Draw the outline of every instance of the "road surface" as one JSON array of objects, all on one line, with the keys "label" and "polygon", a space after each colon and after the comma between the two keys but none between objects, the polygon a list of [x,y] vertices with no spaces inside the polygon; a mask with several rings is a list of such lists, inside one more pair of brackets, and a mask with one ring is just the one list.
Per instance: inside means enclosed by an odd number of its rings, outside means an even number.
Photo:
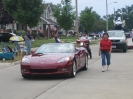
[{"label": "road surface", "polygon": [[111,58],[111,62],[110,71],[102,72],[101,62],[101,58],[98,55],[98,47],[96,44],[95,46],[91,46],[93,55],[93,59],[89,59],[89,69],[86,71],[79,71],[76,76],[75,78],[57,77],[43,78],[23,79],[21,76],[20,70],[20,66],[18,65],[8,67],[4,68],[0,68],[0,99],[133,99],[133,50],[129,50],[127,53],[117,52],[113,52]]}]

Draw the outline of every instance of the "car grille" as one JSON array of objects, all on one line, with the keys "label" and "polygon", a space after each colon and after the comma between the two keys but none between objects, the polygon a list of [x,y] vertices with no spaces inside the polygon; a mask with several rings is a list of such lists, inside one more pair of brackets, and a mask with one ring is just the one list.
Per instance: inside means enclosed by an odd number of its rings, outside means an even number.
[{"label": "car grille", "polygon": [[113,42],[120,42],[120,40],[110,40]]},{"label": "car grille", "polygon": [[34,73],[50,73],[57,72],[57,69],[30,69],[29,72]]}]

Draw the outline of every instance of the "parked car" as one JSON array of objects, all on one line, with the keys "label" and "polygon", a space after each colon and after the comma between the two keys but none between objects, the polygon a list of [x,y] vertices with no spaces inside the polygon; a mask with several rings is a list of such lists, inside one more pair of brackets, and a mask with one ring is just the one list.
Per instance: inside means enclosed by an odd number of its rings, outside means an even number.
[{"label": "parked car", "polygon": [[49,44],[44,44],[41,46],[40,46],[38,50],[34,52],[34,50],[32,54],[33,55],[24,56],[21,62],[21,69],[22,77],[24,78],[28,78],[35,75],[63,75],[61,74],[70,75],[71,77],[75,77],[78,70],[82,68],[86,70],[87,70],[88,66],[88,54],[85,48],[82,47],[78,48],[75,47],[74,44],[68,43],[51,43]]},{"label": "parked car", "polygon": [[0,43],[1,41],[5,42],[9,42],[9,40],[13,35],[9,33],[0,33]]}]

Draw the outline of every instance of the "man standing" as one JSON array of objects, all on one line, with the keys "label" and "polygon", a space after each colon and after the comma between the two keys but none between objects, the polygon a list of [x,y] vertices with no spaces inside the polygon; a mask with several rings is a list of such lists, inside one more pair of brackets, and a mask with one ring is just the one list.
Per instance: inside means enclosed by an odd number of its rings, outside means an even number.
[{"label": "man standing", "polygon": [[27,50],[29,56],[31,52],[31,47],[32,35],[31,36],[32,32],[30,29],[27,33],[26,31],[25,41],[27,45]]}]

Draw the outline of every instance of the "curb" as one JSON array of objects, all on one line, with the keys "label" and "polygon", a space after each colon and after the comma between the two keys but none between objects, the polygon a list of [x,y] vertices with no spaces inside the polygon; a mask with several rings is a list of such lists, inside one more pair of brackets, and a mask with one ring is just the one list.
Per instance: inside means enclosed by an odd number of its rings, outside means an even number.
[{"label": "curb", "polygon": [[0,69],[1,69],[14,66],[20,64],[20,61],[15,61],[17,62],[13,62],[6,65],[4,63],[1,67],[0,65]]},{"label": "curb", "polygon": [[14,61],[16,62],[12,62],[11,65],[16,65],[20,64],[21,61]]}]

